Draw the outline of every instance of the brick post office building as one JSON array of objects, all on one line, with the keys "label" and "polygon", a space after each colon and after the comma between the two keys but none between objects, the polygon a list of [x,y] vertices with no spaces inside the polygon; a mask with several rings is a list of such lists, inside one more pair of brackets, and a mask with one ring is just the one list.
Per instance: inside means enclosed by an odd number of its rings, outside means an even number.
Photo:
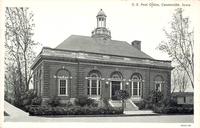
[{"label": "brick post office building", "polygon": [[166,61],[153,59],[153,58],[141,51],[141,42],[136,40],[130,44],[124,41],[112,40],[111,37],[111,33],[106,27],[106,15],[101,9],[97,15],[97,27],[92,32],[91,36],[72,35],[65,40],[55,48],[44,47],[35,60],[32,68],[34,75],[34,87],[37,91],[37,94],[42,97],[44,101],[54,96],[59,96],[63,102],[82,96],[87,96],[98,100],[105,98],[112,100],[116,100],[117,98],[115,92],[120,89],[127,90],[130,95],[130,99],[133,101],[139,101],[149,96],[151,90],[157,90],[162,92],[166,98],[170,94],[171,86],[170,84],[171,80],[171,61]]}]

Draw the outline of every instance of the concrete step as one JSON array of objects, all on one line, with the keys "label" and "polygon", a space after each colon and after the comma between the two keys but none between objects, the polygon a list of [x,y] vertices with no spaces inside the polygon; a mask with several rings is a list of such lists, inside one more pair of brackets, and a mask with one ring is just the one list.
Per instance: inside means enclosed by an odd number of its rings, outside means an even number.
[{"label": "concrete step", "polygon": [[122,104],[120,100],[110,100],[109,102],[112,107],[122,107]]},{"label": "concrete step", "polygon": [[134,103],[128,100],[127,99],[125,106],[125,110],[128,111],[134,111],[138,110],[138,108],[135,104],[134,106]]},{"label": "concrete step", "polygon": [[[139,110],[137,106],[129,99],[128,99],[126,100],[125,101],[125,108],[123,108],[127,111],[134,111]],[[122,107],[122,101],[120,100],[110,100],[109,103],[112,107]]]}]

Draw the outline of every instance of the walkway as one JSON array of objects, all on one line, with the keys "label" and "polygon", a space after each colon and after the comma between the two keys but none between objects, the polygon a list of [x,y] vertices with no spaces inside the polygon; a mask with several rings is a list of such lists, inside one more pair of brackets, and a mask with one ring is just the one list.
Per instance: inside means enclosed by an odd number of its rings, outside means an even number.
[{"label": "walkway", "polygon": [[29,115],[29,114],[16,107],[9,103],[5,101],[4,102],[4,111],[10,115],[8,116],[9,118],[24,117],[28,117]]},{"label": "walkway", "polygon": [[124,111],[124,114],[128,116],[139,116],[142,115],[140,116],[144,115],[142,116],[147,115],[145,116],[150,115],[157,115],[157,114],[150,110],[138,110],[136,111]]}]

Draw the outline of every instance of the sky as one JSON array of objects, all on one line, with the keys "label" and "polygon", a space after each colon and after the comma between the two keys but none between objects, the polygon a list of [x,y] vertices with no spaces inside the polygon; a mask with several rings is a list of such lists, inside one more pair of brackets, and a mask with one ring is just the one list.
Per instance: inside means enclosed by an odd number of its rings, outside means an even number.
[{"label": "sky", "polygon": [[[165,37],[163,30],[165,28],[169,28],[170,22],[173,14],[176,7],[157,7],[143,6],[137,7],[132,5],[137,3],[140,5],[145,3],[149,4],[149,1],[125,0],[111,0],[107,1],[103,0],[53,0],[50,1],[44,0],[39,1],[39,0],[32,1],[28,0],[21,0],[24,1],[19,3],[24,6],[28,6],[34,15],[34,21],[35,25],[34,34],[34,40],[40,43],[44,46],[54,48],[61,43],[67,38],[71,35],[78,35],[91,36],[91,32],[96,26],[96,16],[99,10],[103,9],[107,16],[107,26],[111,32],[112,39],[115,40],[128,41],[126,42],[130,43],[135,40],[140,40],[141,42],[142,51],[146,53],[156,59],[166,60],[170,60],[167,54],[160,51],[156,48],[159,44]],[[186,9],[189,15],[192,14],[192,10],[188,6]],[[42,47],[35,49],[38,54],[40,52]]]},{"label": "sky", "polygon": [[[78,35],[91,36],[91,32],[96,26],[96,16],[99,10],[103,9],[107,16],[107,28],[111,31],[111,35],[113,40],[127,41],[129,43],[135,40],[140,40],[141,42],[142,51],[153,57],[154,59],[167,60],[171,60],[166,53],[163,52],[156,49],[161,41],[165,40],[166,38],[164,34],[163,29],[168,29],[170,25],[174,11],[177,7],[153,7],[149,6],[150,3],[159,4],[163,3],[155,0],[149,1],[142,0],[142,2],[138,0],[83,0],[38,0],[18,0],[18,2],[15,1],[13,5],[11,2],[6,2],[7,6],[22,6],[29,7],[34,15],[34,21],[35,25],[34,32],[34,40],[42,44],[41,46],[35,49],[38,54],[43,46],[48,47],[54,48],[61,43],[67,38],[71,35]],[[192,22],[194,18],[193,8],[190,8],[194,5],[189,6],[191,7],[185,7],[181,6],[185,11],[184,15],[189,17]],[[133,4],[136,5],[137,2],[140,6],[133,6]],[[142,4],[148,4],[148,6],[142,6]],[[167,3],[176,3],[170,1]]]}]

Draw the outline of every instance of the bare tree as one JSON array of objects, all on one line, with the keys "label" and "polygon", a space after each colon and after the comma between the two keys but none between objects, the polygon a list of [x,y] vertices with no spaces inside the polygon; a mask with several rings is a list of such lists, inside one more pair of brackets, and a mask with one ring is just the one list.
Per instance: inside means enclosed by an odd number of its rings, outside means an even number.
[{"label": "bare tree", "polygon": [[183,74],[181,78],[182,80],[182,84],[186,85],[186,80],[187,78],[190,83],[190,84],[194,89],[194,53],[193,48],[194,44],[193,29],[190,28],[189,18],[187,17],[183,17],[183,9],[180,8],[176,9],[174,15],[173,14],[173,19],[171,22],[171,28],[167,31],[165,28],[164,31],[166,36],[166,40],[161,42],[158,47],[159,49],[160,50],[166,52],[172,59],[172,61],[178,66],[174,67],[178,70],[178,73],[183,73],[184,75]]},{"label": "bare tree", "polygon": [[178,92],[183,92],[187,89],[188,85],[188,79],[187,75],[184,70],[180,69],[177,67],[172,71],[172,78],[173,84],[172,93],[176,90],[180,91]]},{"label": "bare tree", "polygon": [[7,7],[5,11],[5,25],[6,29],[5,34],[5,87],[10,86],[13,90],[15,95],[16,94],[22,92],[20,91],[25,91],[29,90],[29,85],[32,77],[32,73],[30,67],[35,57],[35,53],[32,49],[39,43],[35,43],[32,38],[33,36],[33,29],[35,25],[34,26],[33,19],[33,15],[29,10],[29,8],[19,7]]}]

